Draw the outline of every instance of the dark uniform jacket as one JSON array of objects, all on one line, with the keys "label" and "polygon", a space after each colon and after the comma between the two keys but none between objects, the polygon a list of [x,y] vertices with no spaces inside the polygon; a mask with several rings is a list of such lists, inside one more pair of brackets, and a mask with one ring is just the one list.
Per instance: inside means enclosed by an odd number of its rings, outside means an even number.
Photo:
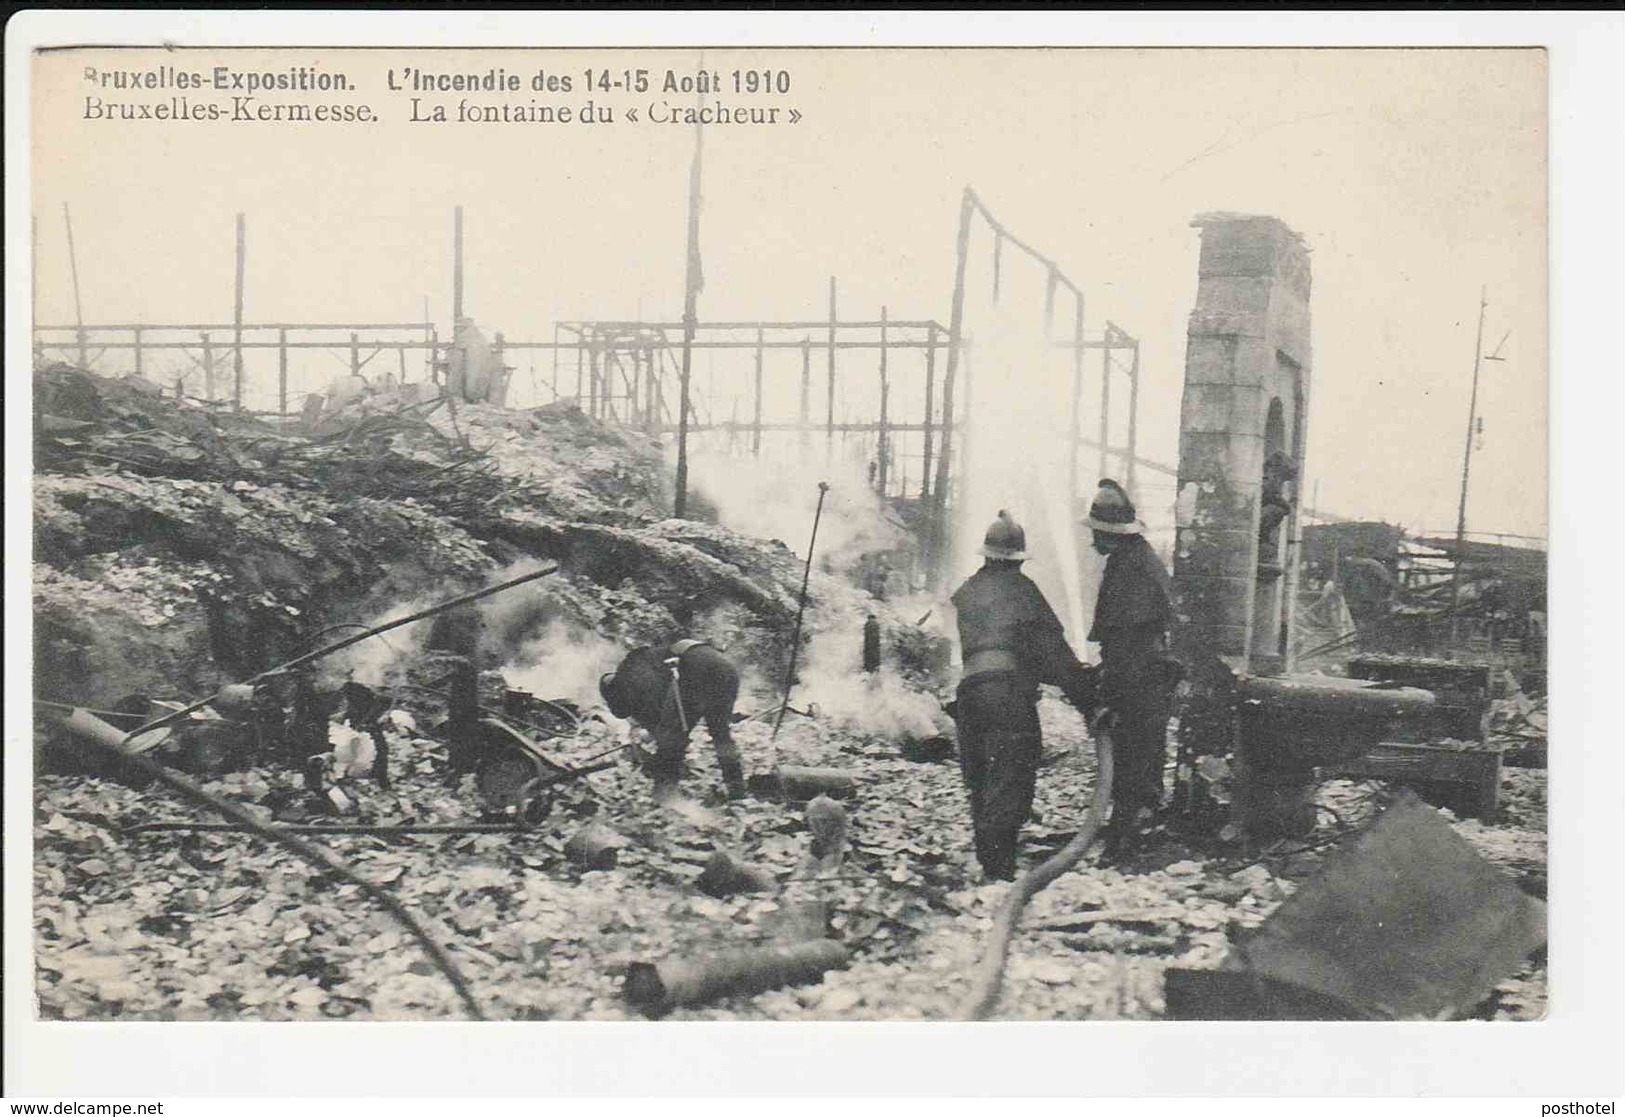
[{"label": "dark uniform jacket", "polygon": [[1065,640],[1063,626],[1037,586],[1016,565],[989,564],[967,579],[950,599],[956,609],[966,679],[985,670],[1013,670],[1034,689],[1040,682],[1055,685],[1079,708],[1087,711],[1092,703],[1090,677]]},{"label": "dark uniform jacket", "polygon": [[1168,689],[1167,633],[1174,618],[1169,577],[1148,542],[1142,536],[1125,536],[1122,543],[1108,555],[1089,639],[1101,643],[1101,703],[1116,708],[1143,700],[1149,693]]}]

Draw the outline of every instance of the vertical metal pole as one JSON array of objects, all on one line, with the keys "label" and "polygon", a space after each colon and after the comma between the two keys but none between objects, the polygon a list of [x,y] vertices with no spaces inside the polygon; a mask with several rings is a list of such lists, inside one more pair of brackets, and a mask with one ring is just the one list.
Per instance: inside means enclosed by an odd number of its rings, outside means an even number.
[{"label": "vertical metal pole", "polygon": [[137,376],[143,375],[144,358],[142,338],[143,329],[138,326],[133,329],[133,351],[134,371]]},{"label": "vertical metal pole", "polygon": [[425,294],[423,301],[424,340],[427,344],[425,351],[425,382],[434,383],[434,363],[437,345],[437,333],[430,319],[430,307],[429,298]]},{"label": "vertical metal pole", "polygon": [[935,381],[935,336],[936,328],[934,324],[927,327],[925,401],[922,429],[923,437],[923,460],[921,486],[921,501],[929,500],[931,491],[933,443],[933,420]]},{"label": "vertical metal pole", "polygon": [[560,352],[559,339],[559,326],[556,322],[553,329],[552,370],[552,392],[555,400],[559,398],[559,356]]},{"label": "vertical metal pole", "polygon": [[453,318],[452,327],[455,332],[464,315],[464,265],[463,242],[463,206],[457,205],[454,211],[453,309]]},{"label": "vertical metal pole", "polygon": [[1105,344],[1102,349],[1100,413],[1099,422],[1099,476],[1104,477],[1108,475],[1109,425],[1111,385],[1111,358],[1114,329],[1108,324],[1104,338]]},{"label": "vertical metal pole", "polygon": [[660,418],[658,408],[659,399],[658,394],[659,370],[653,348],[646,345],[641,351],[645,369],[646,413],[646,428],[651,434],[658,430]]},{"label": "vertical metal pole", "polygon": [[287,383],[288,363],[287,332],[285,328],[278,331],[278,406],[279,414],[286,415],[288,411],[287,404]]},{"label": "vertical metal pole", "polygon": [[1002,268],[1002,249],[1004,241],[1002,234],[995,229],[993,264],[993,278],[992,301],[998,303],[1001,292]]},{"label": "vertical metal pole", "polygon": [[674,516],[680,519],[686,517],[688,470],[687,441],[688,436],[693,345],[697,326],[697,299],[703,280],[699,242],[703,156],[703,127],[699,122],[700,113],[696,113],[695,146],[690,170],[685,269],[685,291],[682,352],[679,389],[678,444],[675,491]]},{"label": "vertical metal pole", "polygon": [[601,418],[600,366],[599,351],[595,344],[588,347],[589,413],[595,419]]},{"label": "vertical metal pole", "polygon": [[655,375],[653,383],[654,397],[654,403],[653,412],[655,417],[653,430],[656,434],[663,432],[665,415],[664,396],[664,381],[660,374],[662,363],[655,352],[651,350],[651,359]]},{"label": "vertical metal pole", "polygon": [[214,373],[212,343],[209,333],[205,332],[201,334],[204,374],[204,396],[207,401],[212,402],[214,397]]},{"label": "vertical metal pole", "polygon": [[947,356],[943,388],[943,422],[934,493],[935,509],[933,533],[934,545],[932,558],[935,579],[938,583],[949,572],[952,558],[946,514],[952,453],[953,434],[956,424],[954,389],[961,354],[966,272],[970,229],[974,208],[974,197],[967,186],[963,194],[956,243],[956,267],[947,340]]},{"label": "vertical metal pole", "polygon": [[829,318],[827,352],[827,382],[826,433],[826,459],[832,454],[835,428],[836,339],[837,331],[837,292],[835,276],[829,278]]},{"label": "vertical metal pole", "polygon": [[71,218],[68,205],[64,201],[63,208],[75,310],[76,335],[80,368],[88,368],[87,338],[84,328],[79,281]]},{"label": "vertical metal pole", "polygon": [[507,368],[505,362],[505,340],[502,332],[498,331],[494,334],[492,350],[494,365],[491,371],[491,378],[487,384],[486,402],[495,402],[500,406],[505,400]]},{"label": "vertical metal pole", "polygon": [[400,382],[403,386],[408,380],[408,375],[406,359],[406,350],[404,345],[400,345],[397,350],[398,354],[398,365]]},{"label": "vertical metal pole", "polygon": [[1132,499],[1138,503],[1139,499],[1137,488],[1137,424],[1140,365],[1140,342],[1137,338],[1132,341],[1131,365],[1129,370],[1130,384],[1129,415],[1127,441],[1126,485]]},{"label": "vertical metal pole", "polygon": [[762,430],[763,400],[763,365],[764,353],[763,344],[764,336],[762,327],[758,326],[756,333],[752,439],[752,455],[760,456]]},{"label": "vertical metal pole", "polygon": [[803,338],[801,349],[802,366],[799,405],[799,418],[798,423],[800,431],[799,440],[804,447],[807,442],[810,424],[810,338]]},{"label": "vertical metal pole", "polygon": [[1081,411],[1084,366],[1084,305],[1082,293],[1074,291],[1074,319],[1072,343],[1073,355],[1073,377],[1069,445],[1068,487],[1069,515],[1074,521],[1078,517],[1080,501],[1080,480],[1078,476],[1081,435]]},{"label": "vertical metal pole", "polygon": [[1451,644],[1455,646],[1460,631],[1458,611],[1465,554],[1465,520],[1472,447],[1476,417],[1476,403],[1482,355],[1482,343],[1485,312],[1487,305],[1487,288],[1481,288],[1481,299],[1475,346],[1472,386],[1463,457],[1462,478],[1454,554],[1451,593]]},{"label": "vertical metal pole", "polygon": [[889,466],[889,438],[888,407],[889,403],[888,352],[887,346],[888,334],[888,312],[884,305],[881,310],[879,373],[880,387],[880,403],[877,436],[877,490],[883,501],[888,494]]},{"label": "vertical metal pole", "polygon": [[[31,214],[30,225],[31,229],[30,286],[31,303],[30,308],[30,324],[32,333],[37,326],[38,320],[37,299],[39,286],[37,261],[38,257],[38,229],[37,216]],[[35,339],[37,349],[37,335]]]},{"label": "vertical metal pole", "polygon": [[352,377],[359,377],[361,365],[360,359],[358,333],[352,332],[350,336],[350,367]]},{"label": "vertical metal pole", "polygon": [[234,372],[233,399],[234,409],[241,410],[243,387],[243,330],[246,248],[246,230],[245,215],[239,212],[236,216],[235,235],[235,276],[233,325],[234,329],[234,347],[233,366]]},{"label": "vertical metal pole", "polygon": [[584,379],[585,359],[584,346],[578,337],[578,342],[576,348],[576,384],[575,395],[577,406],[580,407],[585,388]]}]

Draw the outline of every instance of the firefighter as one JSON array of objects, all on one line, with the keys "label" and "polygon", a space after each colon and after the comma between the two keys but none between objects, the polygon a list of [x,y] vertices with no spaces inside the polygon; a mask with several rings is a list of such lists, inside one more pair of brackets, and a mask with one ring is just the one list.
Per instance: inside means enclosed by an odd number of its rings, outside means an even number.
[{"label": "firefighter", "polygon": [[956,609],[964,669],[953,710],[958,737],[963,778],[969,793],[977,857],[988,879],[1014,879],[1019,830],[1030,814],[1041,750],[1041,734],[1037,710],[1038,684],[1056,684],[1081,712],[1093,708],[1091,675],[1067,645],[1062,625],[1036,585],[1020,569],[1026,558],[1024,530],[1003,509],[984,535],[984,566],[961,585],[951,599]]},{"label": "firefighter", "polygon": [[1112,817],[1106,833],[1106,851],[1109,857],[1132,851],[1161,806],[1166,748],[1166,727],[1171,714],[1173,690],[1179,679],[1179,664],[1168,655],[1168,631],[1174,615],[1168,574],[1148,542],[1132,501],[1116,481],[1101,480],[1085,522],[1093,533],[1093,548],[1107,558],[1088,640],[1101,644],[1098,707],[1090,716],[1091,724],[1111,728],[1115,763]]},{"label": "firefighter", "polygon": [[741,755],[729,731],[739,686],[739,671],[719,650],[700,640],[682,639],[667,647],[639,647],[628,654],[615,671],[600,678],[600,693],[614,716],[631,719],[654,736],[657,751],[644,767],[654,780],[655,801],[666,802],[676,794],[691,729],[703,719],[715,749],[729,799],[744,799],[746,791]]}]

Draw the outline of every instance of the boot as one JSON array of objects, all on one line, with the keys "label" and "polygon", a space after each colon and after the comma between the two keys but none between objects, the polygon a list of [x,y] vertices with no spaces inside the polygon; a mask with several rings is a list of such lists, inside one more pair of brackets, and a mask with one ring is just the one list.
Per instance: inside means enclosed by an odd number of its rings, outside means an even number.
[{"label": "boot", "polygon": [[744,800],[747,796],[747,789],[742,765],[738,760],[732,761],[722,761],[719,766],[722,774],[728,798],[733,801]]},{"label": "boot", "polygon": [[656,806],[663,806],[671,802],[679,797],[679,781],[675,776],[657,775],[655,778],[652,796]]}]

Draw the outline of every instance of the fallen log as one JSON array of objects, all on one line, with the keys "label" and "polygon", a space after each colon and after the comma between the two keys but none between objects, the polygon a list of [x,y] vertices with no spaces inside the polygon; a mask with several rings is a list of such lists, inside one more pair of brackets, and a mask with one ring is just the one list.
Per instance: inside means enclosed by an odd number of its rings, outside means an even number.
[{"label": "fallen log", "polygon": [[129,738],[116,728],[80,709],[66,715],[55,712],[58,723],[72,739],[113,762],[172,788],[188,800],[222,814],[231,821],[283,847],[324,872],[330,872],[357,886],[406,928],[453,987],[474,1020],[485,1019],[465,979],[442,946],[435,941],[419,921],[395,896],[350,868],[329,851],[298,836],[269,827],[239,805],[213,795],[188,778],[145,757],[127,752],[124,747]]},{"label": "fallen log", "polygon": [[724,850],[717,850],[708,860],[704,871],[696,883],[697,887],[708,895],[719,898],[741,893],[768,892],[776,889],[776,881],[772,873],[764,869],[745,863]]},{"label": "fallen log", "polygon": [[851,772],[837,768],[776,765],[771,773],[780,796],[789,801],[807,802],[822,794],[834,798],[844,798],[852,796],[856,789],[856,780]]},{"label": "fallen log", "polygon": [[826,939],[812,941],[746,950],[700,959],[671,959],[658,963],[633,963],[628,967],[623,992],[627,1001],[650,1018],[658,1018],[679,1007],[700,1005],[726,997],[749,996],[784,986],[816,982],[829,969],[845,968],[849,956],[843,944]]},{"label": "fallen log", "polygon": [[1022,912],[1030,899],[1074,867],[1081,860],[1098,834],[1109,803],[1114,769],[1112,740],[1109,731],[1096,730],[1099,765],[1097,781],[1087,816],[1078,834],[1056,854],[1022,876],[1013,886],[995,922],[990,942],[967,995],[956,1009],[954,1018],[958,1020],[984,1020],[997,1004],[1006,960],[1011,942]]}]

